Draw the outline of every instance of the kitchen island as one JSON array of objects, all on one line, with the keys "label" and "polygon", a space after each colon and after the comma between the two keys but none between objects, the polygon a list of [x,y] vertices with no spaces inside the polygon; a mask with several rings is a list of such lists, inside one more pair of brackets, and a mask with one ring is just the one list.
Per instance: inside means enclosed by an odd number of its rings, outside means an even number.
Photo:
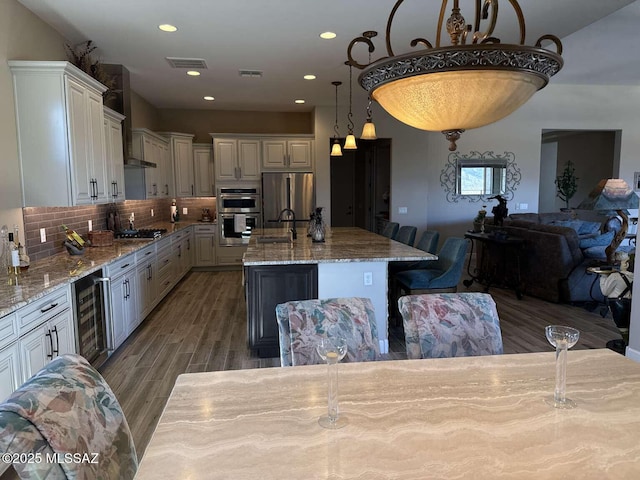
[{"label": "kitchen island", "polygon": [[306,232],[299,232],[296,240],[287,241],[288,231],[284,229],[258,229],[252,233],[251,240],[243,259],[247,305],[249,345],[261,357],[278,356],[278,330],[275,315],[275,305],[286,301],[316,298],[349,297],[366,297],[371,299],[374,306],[381,353],[388,353],[388,263],[392,261],[410,261],[435,260],[437,256],[359,228],[340,227],[327,229],[324,243],[314,243],[306,236]]}]

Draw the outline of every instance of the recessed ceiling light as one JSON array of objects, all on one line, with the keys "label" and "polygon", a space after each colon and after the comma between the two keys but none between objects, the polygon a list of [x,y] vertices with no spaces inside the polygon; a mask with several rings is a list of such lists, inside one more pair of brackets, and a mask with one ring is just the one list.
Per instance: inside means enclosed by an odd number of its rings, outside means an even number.
[{"label": "recessed ceiling light", "polygon": [[305,100],[301,99],[296,99],[294,102],[297,104],[304,104],[305,102]]},{"label": "recessed ceiling light", "polygon": [[192,70],[190,70],[185,73],[190,76],[199,76],[202,74],[198,71]]},{"label": "recessed ceiling light", "polygon": [[159,29],[165,32],[173,32],[177,31],[177,27],[174,26],[169,24],[162,24],[158,26]]},{"label": "recessed ceiling light", "polygon": [[305,74],[303,78],[306,80],[312,80],[316,79],[316,76],[312,74],[307,74],[306,76]]},{"label": "recessed ceiling light", "polygon": [[333,32],[328,31],[320,34],[320,37],[324,39],[332,39],[336,38],[337,35]]},{"label": "recessed ceiling light", "polygon": [[212,96],[204,96],[203,98],[205,99],[203,100],[212,101],[214,100],[214,97]]}]

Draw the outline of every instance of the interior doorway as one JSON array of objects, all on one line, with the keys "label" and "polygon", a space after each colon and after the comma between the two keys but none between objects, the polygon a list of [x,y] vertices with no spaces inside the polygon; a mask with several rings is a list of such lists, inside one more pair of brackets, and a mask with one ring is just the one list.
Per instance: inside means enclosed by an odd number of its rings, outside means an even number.
[{"label": "interior doorway", "polygon": [[[331,217],[331,227],[358,227],[371,231],[377,231],[382,219],[389,219],[391,144],[391,139],[379,139],[371,141],[359,141],[357,150],[343,150],[342,157],[330,157]],[[331,138],[330,144],[334,142]]]},{"label": "interior doorway", "polygon": [[556,178],[561,175],[569,160],[575,169],[575,173],[577,187],[576,191],[569,201],[569,208],[575,208],[586,198],[599,181],[605,178],[617,178],[619,174],[621,130],[615,130],[602,131],[596,130],[543,130],[540,167],[539,206],[539,212],[551,212],[566,208],[566,204],[558,197],[555,182]]}]

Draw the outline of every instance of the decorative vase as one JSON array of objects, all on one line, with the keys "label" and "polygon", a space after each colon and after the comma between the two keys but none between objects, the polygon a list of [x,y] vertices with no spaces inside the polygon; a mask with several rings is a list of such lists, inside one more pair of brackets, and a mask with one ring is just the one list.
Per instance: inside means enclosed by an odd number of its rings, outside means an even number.
[{"label": "decorative vase", "polygon": [[316,243],[320,243],[325,241],[325,225],[322,216],[322,207],[317,207],[315,214],[313,218],[310,230],[312,241]]}]

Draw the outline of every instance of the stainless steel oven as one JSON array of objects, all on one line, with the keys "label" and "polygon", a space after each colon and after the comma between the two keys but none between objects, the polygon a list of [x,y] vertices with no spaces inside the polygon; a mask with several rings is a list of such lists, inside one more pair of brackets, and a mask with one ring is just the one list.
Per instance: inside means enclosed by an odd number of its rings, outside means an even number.
[{"label": "stainless steel oven", "polygon": [[261,213],[218,213],[219,237],[219,245],[224,246],[236,246],[248,244],[252,231],[261,226]]},{"label": "stainless steel oven", "polygon": [[102,269],[84,277],[73,284],[74,308],[74,314],[76,322],[78,353],[84,357],[97,368],[107,359],[109,354],[107,326],[111,323],[109,318],[111,314],[110,301],[110,278],[102,276]]},{"label": "stainless steel oven", "polygon": [[217,208],[218,213],[257,213],[261,211],[261,199],[259,189],[251,187],[218,187]]}]

